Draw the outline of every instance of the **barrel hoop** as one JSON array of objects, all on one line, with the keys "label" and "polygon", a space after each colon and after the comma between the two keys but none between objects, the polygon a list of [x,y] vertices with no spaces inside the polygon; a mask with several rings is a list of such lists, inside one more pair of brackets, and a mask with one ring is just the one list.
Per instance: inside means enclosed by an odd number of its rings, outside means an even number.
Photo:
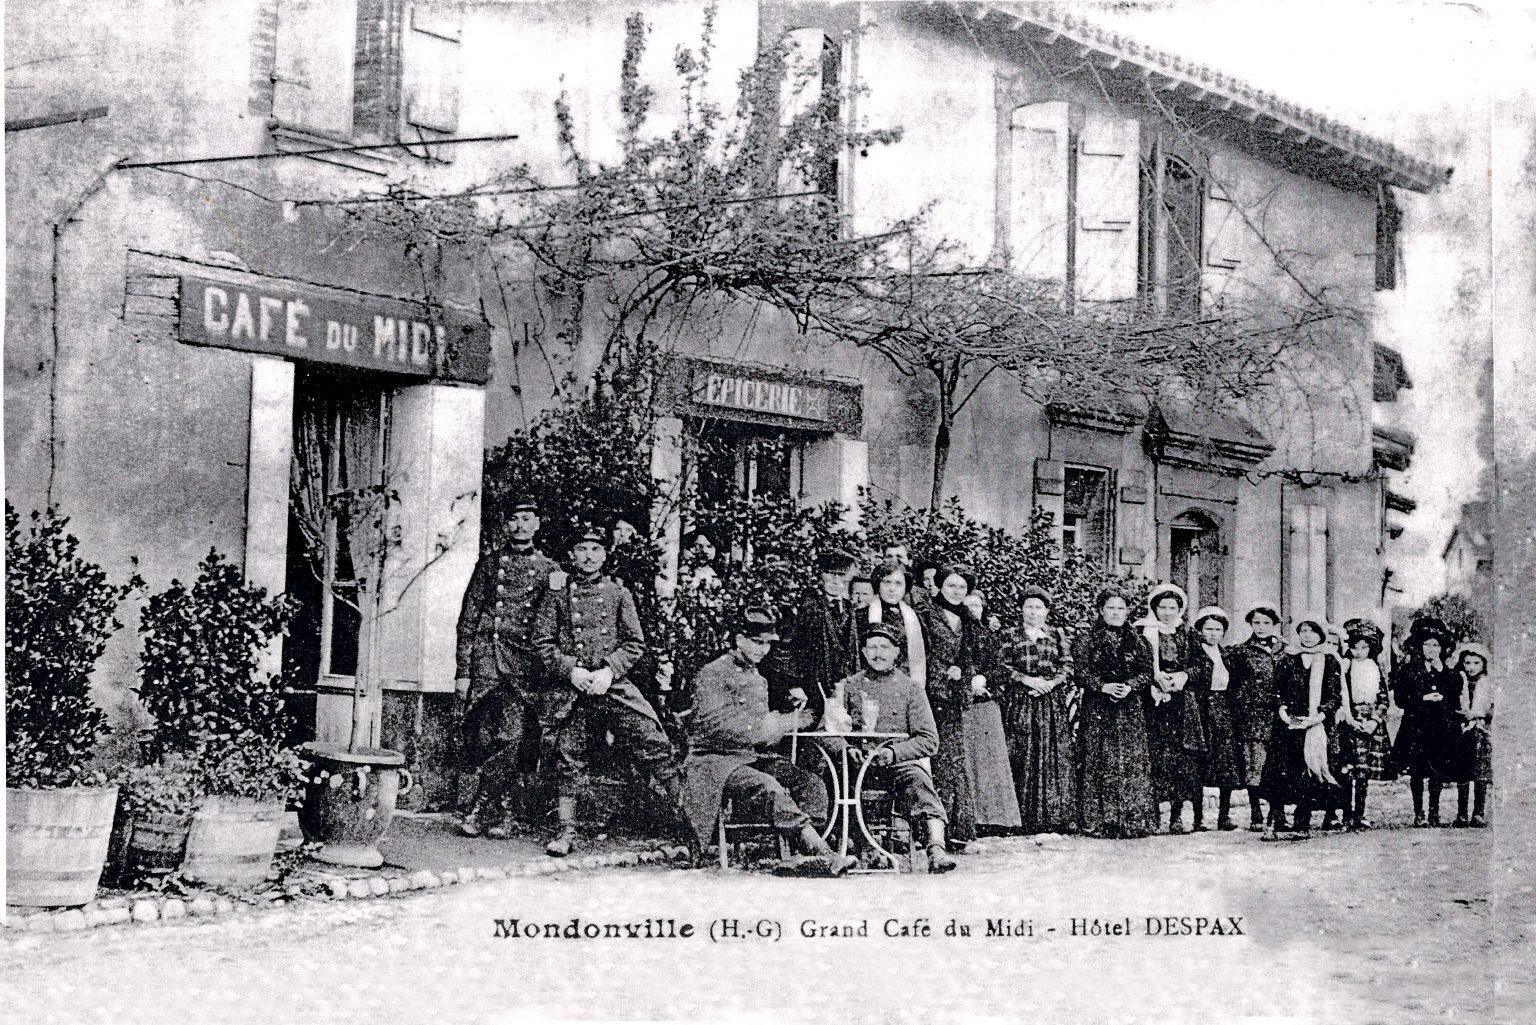
[{"label": "barrel hoop", "polygon": [[55,881],[62,882],[89,879],[95,880],[100,876],[101,868],[98,864],[89,868],[74,870],[27,870],[19,871],[13,870],[12,879],[17,882]]},{"label": "barrel hoop", "polygon": [[58,837],[97,837],[110,834],[111,829],[110,825],[105,826],[99,825],[85,826],[32,824],[12,822],[7,825],[7,833],[13,835],[34,835]]}]

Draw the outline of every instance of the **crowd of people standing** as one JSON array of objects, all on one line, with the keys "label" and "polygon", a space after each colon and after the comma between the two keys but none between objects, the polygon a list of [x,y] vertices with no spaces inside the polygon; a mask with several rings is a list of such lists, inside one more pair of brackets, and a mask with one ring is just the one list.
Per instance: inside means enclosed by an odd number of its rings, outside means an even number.
[{"label": "crowd of people standing", "polygon": [[[559,829],[547,851],[563,857],[577,844],[576,812],[595,724],[674,808],[678,831],[697,847],[709,841],[724,798],[763,801],[788,842],[834,875],[849,867],[819,839],[827,801],[810,764],[789,762],[783,740],[798,730],[849,730],[865,698],[879,695],[879,726],[908,737],[879,763],[939,871],[954,867],[953,854],[984,834],[1062,832],[1118,839],[1206,830],[1205,791],[1218,794],[1215,829],[1235,830],[1232,795],[1246,790],[1251,829],[1267,840],[1308,837],[1317,811],[1324,829],[1366,829],[1368,784],[1410,777],[1417,826],[1441,825],[1441,790],[1458,788],[1457,826],[1486,826],[1492,706],[1488,650],[1473,642],[1456,646],[1439,620],[1416,620],[1389,683],[1381,628],[1364,619],[1349,620],[1337,634],[1320,617],[1299,617],[1286,644],[1275,607],[1256,605],[1242,619],[1248,635],[1235,644],[1232,617],[1218,606],[1193,609],[1177,585],[1157,584],[1137,617],[1126,595],[1111,588],[1098,595],[1091,623],[1054,622],[1051,595],[1040,589],[1024,594],[1017,623],[999,622],[967,566],[915,560],[904,545],[889,545],[867,575],[848,552],[828,551],[818,559],[820,590],[781,618],[766,607],[737,614],[729,625],[727,649],[694,676],[685,752],[676,751],[654,706],[626,676],[645,647],[633,598],[622,583],[602,573],[610,537],[595,528],[578,534],[565,570],[534,549],[539,510],[525,502],[515,506],[498,550],[483,556],[466,595],[459,631],[460,763],[470,779],[461,828],[470,834],[501,829],[501,797],[517,775],[548,767],[557,785]],[[703,558],[685,561],[683,586],[720,586]],[[1404,713],[1394,741],[1388,734],[1389,699]],[[689,552],[714,548],[705,535],[695,534]]]}]

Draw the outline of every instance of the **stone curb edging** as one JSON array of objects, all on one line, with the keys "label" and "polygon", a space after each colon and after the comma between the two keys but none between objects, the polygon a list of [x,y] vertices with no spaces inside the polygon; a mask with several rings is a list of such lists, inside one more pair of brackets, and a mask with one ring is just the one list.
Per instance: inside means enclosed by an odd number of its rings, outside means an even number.
[{"label": "stone curb edging", "polygon": [[[654,850],[595,854],[556,860],[510,862],[503,866],[465,867],[438,872],[426,869],[399,875],[333,876],[324,880],[324,890],[316,899],[333,901],[373,898],[478,881],[551,875],[596,868],[667,864],[687,860],[690,854],[685,846],[664,846]],[[6,932],[42,933],[82,931],[105,926],[248,914],[259,910],[258,906],[220,896],[161,897],[147,896],[112,896],[81,907],[8,915],[4,923]]]}]

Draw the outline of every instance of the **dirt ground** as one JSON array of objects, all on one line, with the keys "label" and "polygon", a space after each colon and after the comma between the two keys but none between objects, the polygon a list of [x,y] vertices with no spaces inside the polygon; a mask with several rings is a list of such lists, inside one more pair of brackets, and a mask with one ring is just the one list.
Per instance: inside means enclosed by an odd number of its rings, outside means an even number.
[{"label": "dirt ground", "polygon": [[[866,876],[834,881],[790,879],[741,872],[603,870],[481,884],[394,899],[305,906],[231,920],[103,929],[89,934],[11,935],[4,940],[3,1020],[21,1022],[479,1022],[585,1018],[613,1020],[798,1020],[829,1015],[847,1021],[1127,1021],[1482,1022],[1494,1020],[1494,950],[1488,874],[1494,831],[1386,829],[1268,845],[1245,831],[1115,842],[1056,836],[991,841],[948,876]],[[568,939],[527,936],[528,924],[567,926],[573,918],[600,924],[664,919],[695,930],[690,937]],[[1214,919],[1228,935],[1148,935],[1147,919]],[[1128,936],[1072,936],[1073,920],[1094,920],[1131,923]],[[1391,826],[1404,822],[1407,802],[1396,792],[1376,810]],[[1500,993],[1502,1021],[1533,1020],[1515,1010],[1523,996],[1510,989]],[[987,937],[989,918],[1027,935]],[[498,921],[518,920],[518,935],[498,937]],[[720,921],[734,921],[741,938],[720,937]],[[944,935],[950,922],[971,927],[970,936]]]}]

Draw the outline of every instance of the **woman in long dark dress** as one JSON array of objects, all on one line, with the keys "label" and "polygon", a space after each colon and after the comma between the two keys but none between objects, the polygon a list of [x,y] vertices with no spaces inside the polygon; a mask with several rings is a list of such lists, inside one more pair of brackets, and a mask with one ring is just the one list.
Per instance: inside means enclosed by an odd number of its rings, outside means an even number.
[{"label": "woman in long dark dress", "polygon": [[1242,745],[1232,690],[1233,675],[1229,668],[1227,652],[1221,645],[1229,626],[1227,614],[1217,606],[1206,606],[1195,615],[1194,628],[1200,644],[1196,652],[1189,686],[1195,693],[1200,704],[1205,727],[1207,751],[1203,784],[1219,790],[1218,830],[1230,831],[1238,828],[1231,818],[1231,798],[1234,790],[1245,785],[1245,773]]},{"label": "woman in long dark dress", "polygon": [[1004,720],[1023,830],[1028,833],[1076,832],[1078,822],[1075,744],[1071,715],[1076,685],[1072,677],[1072,656],[1061,628],[1047,625],[1050,603],[1043,591],[1030,590],[1022,602],[1023,623],[1002,649],[999,657],[1004,673]]},{"label": "woman in long dark dress", "polygon": [[1128,606],[1124,597],[1115,591],[1103,591],[1097,598],[1098,619],[1080,633],[1073,647],[1074,669],[1081,693],[1079,749],[1081,768],[1080,800],[1082,832],[1090,836],[1116,838],[1144,837],[1158,830],[1158,810],[1153,794],[1143,695],[1151,684],[1151,657],[1143,639],[1128,623]]},{"label": "woman in long dark dress", "polygon": [[[1414,809],[1414,827],[1440,826],[1439,800],[1444,783],[1457,781],[1460,757],[1460,727],[1458,719],[1462,682],[1459,674],[1441,661],[1450,649],[1450,636],[1439,620],[1429,617],[1414,621],[1404,648],[1407,659],[1393,674],[1392,693],[1403,714],[1392,749],[1393,765],[1410,776]],[[1429,817],[1424,815],[1424,783],[1429,782]]]},{"label": "woman in long dark dress", "polygon": [[1203,830],[1203,780],[1205,772],[1206,743],[1204,722],[1196,693],[1187,686],[1198,643],[1184,620],[1188,599],[1181,587],[1164,583],[1154,588],[1147,599],[1150,615],[1134,624],[1145,636],[1152,656],[1152,683],[1145,698],[1155,794],[1159,802],[1168,801],[1170,808],[1167,830],[1171,835],[1185,833],[1181,809],[1186,802],[1192,805],[1194,830]]},{"label": "woman in long dark dress", "polygon": [[[1290,833],[1283,835],[1291,839],[1309,839],[1312,811],[1342,806],[1345,798],[1335,715],[1343,704],[1341,663],[1328,639],[1328,631],[1320,619],[1304,619],[1297,623],[1293,648],[1276,668],[1277,713],[1269,746],[1262,788],[1275,807],[1295,803],[1295,813]],[[1277,840],[1282,835],[1269,828],[1262,839]]]},{"label": "woman in long dark dress", "polygon": [[976,664],[978,672],[987,679],[987,687],[963,712],[963,739],[968,771],[972,779],[976,798],[976,820],[979,827],[998,832],[1019,829],[1021,821],[1001,710],[995,695],[1001,694],[1006,672],[999,663],[1000,641],[988,621],[984,596],[980,590],[972,590],[963,601],[972,616],[976,639]]},{"label": "woman in long dark dress", "polygon": [[963,733],[963,713],[985,687],[977,662],[977,642],[972,618],[962,602],[974,583],[971,573],[962,567],[945,566],[936,575],[941,590],[919,614],[926,643],[927,668],[926,688],[939,736],[939,749],[932,759],[934,785],[944,805],[949,822],[948,837],[953,844],[961,847],[976,837],[976,803],[974,785],[966,764]]}]

